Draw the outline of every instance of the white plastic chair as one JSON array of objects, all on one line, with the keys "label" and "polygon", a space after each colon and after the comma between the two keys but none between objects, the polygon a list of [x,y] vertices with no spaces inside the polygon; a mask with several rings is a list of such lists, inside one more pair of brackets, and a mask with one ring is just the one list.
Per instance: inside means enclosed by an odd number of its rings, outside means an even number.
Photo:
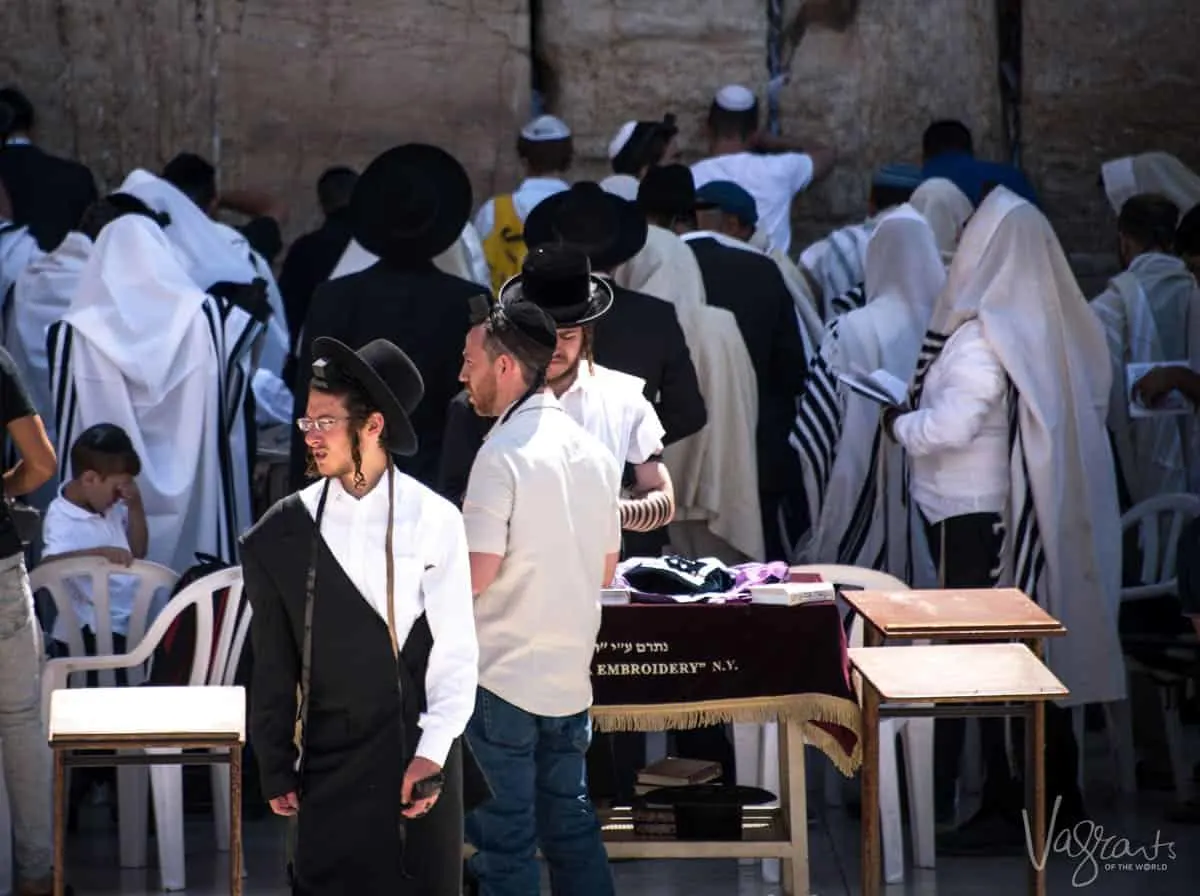
[{"label": "white plastic chair", "polygon": [[[81,635],[82,626],[76,614],[67,580],[81,578],[90,579],[95,622],[96,658],[105,658],[113,655],[109,586],[109,574],[135,575],[139,579],[126,636],[127,649],[142,642],[159,590],[171,591],[178,579],[176,572],[158,564],[139,560],[128,567],[118,566],[97,556],[45,561],[30,571],[30,586],[36,597],[42,590],[49,594],[56,611],[52,636],[67,647],[70,659],[79,660],[87,657]],[[122,867],[144,867],[146,863],[146,812],[148,780],[145,769],[122,765],[117,772],[117,792],[119,823],[120,861]],[[48,718],[51,669],[49,664],[43,672],[42,691],[43,717]],[[97,672],[98,685],[108,687],[116,686],[115,672],[106,668]],[[129,685],[137,685],[145,680],[145,669],[131,667],[126,672]],[[68,686],[86,686],[86,676],[78,675]]]},{"label": "white plastic chair", "polygon": [[[231,682],[248,632],[249,610],[243,606],[241,569],[236,567],[218,571],[194,582],[169,601],[153,625],[128,654],[108,657],[67,657],[47,662],[43,690],[46,707],[51,691],[67,685],[72,675],[82,678],[91,671],[139,670],[144,680],[150,659],[174,620],[189,607],[196,607],[196,631],[192,667],[188,682],[192,686],[216,685]],[[148,778],[153,792],[160,867],[164,891],[186,889],[183,829],[182,769],[177,765],[150,766]],[[127,815],[125,802],[121,803],[122,866],[142,867],[146,864],[147,826],[145,807],[146,768],[126,767],[119,770],[131,772],[141,790],[133,813]],[[215,830],[219,849],[227,849],[229,823],[228,770],[213,766]],[[214,649],[213,594],[224,589],[229,591]],[[179,750],[154,750],[165,755]]]},{"label": "white plastic chair", "polygon": [[[1184,527],[1200,515],[1200,497],[1190,494],[1165,494],[1143,501],[1125,513],[1121,519],[1122,535],[1138,529],[1142,563],[1138,580],[1143,584],[1122,588],[1121,602],[1177,595],[1178,585],[1176,573],[1177,549]],[[1172,697],[1175,686],[1156,683],[1165,724],[1165,733],[1177,797],[1180,803],[1191,799],[1194,789],[1183,740],[1183,731],[1177,703]],[[1130,796],[1136,792],[1136,764],[1129,704],[1128,700],[1105,705],[1107,726],[1122,791]],[[1083,715],[1080,707],[1073,717],[1077,740],[1082,732]],[[1081,776],[1083,763],[1081,750],[1080,762]]]},{"label": "white plastic chair", "polygon": [[[928,718],[887,718],[880,721],[880,806],[885,878],[888,884],[903,882],[905,873],[897,761],[895,741],[898,735],[904,738],[907,789],[915,866],[926,868],[935,868],[935,822],[933,800],[933,720]],[[778,757],[774,723],[760,726],[759,756],[749,752],[753,740],[735,726],[735,757],[740,779],[743,767],[761,769],[761,785],[767,789],[778,788]],[[824,582],[872,590],[910,590],[906,584],[888,574],[864,568],[833,564],[819,564],[793,567],[794,572],[819,574]],[[825,779],[827,796],[840,787],[840,774],[830,766]],[[857,619],[851,629],[849,646],[862,646],[862,621]],[[776,860],[765,860],[764,873],[771,880],[777,879]],[[847,607],[840,605],[844,616]]]}]

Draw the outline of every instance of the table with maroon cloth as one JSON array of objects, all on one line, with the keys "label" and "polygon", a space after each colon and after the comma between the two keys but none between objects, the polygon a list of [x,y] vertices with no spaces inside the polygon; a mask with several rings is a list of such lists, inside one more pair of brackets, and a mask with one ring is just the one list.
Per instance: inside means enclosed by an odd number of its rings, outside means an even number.
[{"label": "table with maroon cloth", "polygon": [[755,723],[780,722],[780,809],[762,813],[759,825],[748,825],[742,841],[705,843],[646,840],[634,836],[619,807],[604,817],[606,845],[611,857],[640,858],[734,857],[784,859],[784,890],[799,894],[808,892],[807,833],[804,787],[804,744],[820,748],[847,777],[855,772],[861,761],[861,714],[850,683],[845,636],[836,604],[830,602],[788,607],[742,604],[637,604],[605,606],[592,669],[594,725],[598,731],[656,731],[685,729],[730,722]]}]

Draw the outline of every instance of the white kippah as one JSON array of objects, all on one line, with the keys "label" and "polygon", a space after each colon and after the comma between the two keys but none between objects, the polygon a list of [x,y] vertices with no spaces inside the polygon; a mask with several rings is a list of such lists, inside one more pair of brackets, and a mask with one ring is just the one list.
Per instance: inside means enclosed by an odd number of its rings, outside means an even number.
[{"label": "white kippah", "polygon": [[532,142],[544,142],[568,139],[572,135],[569,127],[560,119],[551,115],[542,115],[526,124],[521,130],[520,134],[522,138]]},{"label": "white kippah", "polygon": [[756,97],[752,91],[742,85],[727,85],[719,90],[715,97],[715,102],[718,107],[731,112],[743,112],[752,109],[756,103]]},{"label": "white kippah", "polygon": [[611,161],[619,154],[626,145],[632,136],[637,126],[637,121],[629,121],[621,126],[617,133],[611,141],[608,148],[608,157]]}]

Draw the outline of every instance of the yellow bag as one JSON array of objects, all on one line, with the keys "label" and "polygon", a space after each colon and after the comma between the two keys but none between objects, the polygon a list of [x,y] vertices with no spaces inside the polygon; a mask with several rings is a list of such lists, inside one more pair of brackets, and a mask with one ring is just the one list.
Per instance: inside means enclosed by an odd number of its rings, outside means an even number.
[{"label": "yellow bag", "polygon": [[493,203],[494,215],[493,229],[483,240],[483,250],[490,272],[493,291],[498,294],[502,285],[521,271],[527,250],[523,235],[523,223],[516,211],[512,195],[496,196]]}]

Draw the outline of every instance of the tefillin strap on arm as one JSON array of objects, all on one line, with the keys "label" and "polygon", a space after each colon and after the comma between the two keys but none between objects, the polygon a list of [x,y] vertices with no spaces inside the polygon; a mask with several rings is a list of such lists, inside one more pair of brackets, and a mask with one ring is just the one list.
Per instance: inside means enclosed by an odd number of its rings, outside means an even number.
[{"label": "tefillin strap on arm", "polygon": [[633,532],[649,532],[667,525],[674,516],[671,498],[663,491],[655,491],[641,497],[621,499],[619,503],[621,529]]}]

